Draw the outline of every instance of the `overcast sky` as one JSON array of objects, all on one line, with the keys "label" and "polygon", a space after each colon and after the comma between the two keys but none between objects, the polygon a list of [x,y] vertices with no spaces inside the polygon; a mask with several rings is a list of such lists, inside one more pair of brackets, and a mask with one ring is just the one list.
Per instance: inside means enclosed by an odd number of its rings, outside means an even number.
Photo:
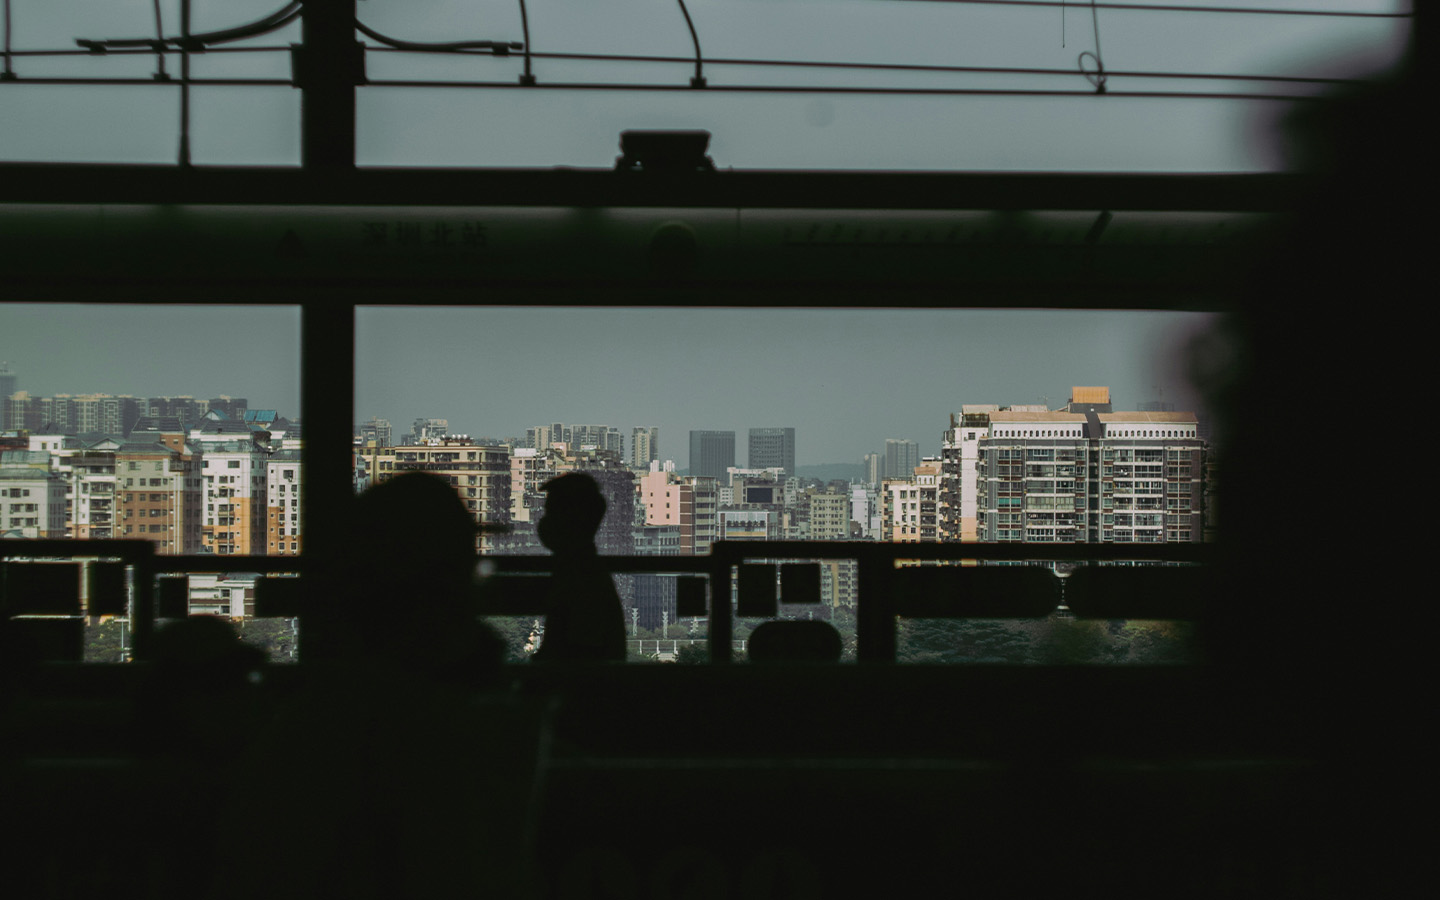
[{"label": "overcast sky", "polygon": [[448,418],[452,431],[487,437],[523,437],[525,427],[556,422],[621,427],[628,447],[632,426],[659,426],[662,456],[687,467],[689,430],[736,430],[738,465],[746,462],[746,433],[750,427],[794,426],[798,465],[857,461],[892,437],[917,440],[924,454],[935,454],[949,415],[967,403],[1062,405],[1073,385],[1109,385],[1118,409],[1160,399],[1195,409],[1182,363],[1185,338],[1212,320],[1207,314],[1162,312],[709,309],[362,309],[357,319],[357,417],[380,416],[406,432],[417,416]]},{"label": "overcast sky", "polygon": [[[522,437],[527,426],[552,423],[615,425],[626,434],[638,425],[660,426],[662,455],[688,467],[688,431],[708,429],[737,431],[737,463],[745,464],[745,433],[750,427],[794,426],[799,463],[856,462],[891,438],[916,439],[925,454],[935,453],[950,413],[967,403],[1062,405],[1073,385],[1108,385],[1119,408],[1162,399],[1185,409],[1197,408],[1183,369],[1185,339],[1213,319],[1206,314],[1165,312],[693,309],[362,308],[357,315],[356,417],[385,417],[402,435],[418,417],[447,418],[453,432],[493,438]],[[299,315],[293,308],[2,304],[0,308],[0,357],[31,395],[95,393],[247,397],[252,408],[274,408],[292,417],[299,409]]]},{"label": "overcast sky", "polygon": [[[613,165],[618,133],[627,128],[704,128],[713,132],[712,156],[721,167],[1266,171],[1284,167],[1267,125],[1291,104],[1268,101],[1123,98],[1122,91],[1265,92],[1317,89],[1261,82],[1111,78],[1107,97],[1095,97],[1078,69],[1081,52],[1095,52],[1096,21],[1107,71],[1348,77],[1375,73],[1392,63],[1410,27],[1407,20],[1098,9],[1076,0],[1061,7],[888,0],[688,0],[704,57],[1057,69],[1064,75],[943,73],[708,65],[710,86],[745,85],[1082,90],[1079,97],[916,97],[794,92],[413,89],[369,87],[359,91],[359,162],[380,165]],[[177,154],[178,90],[161,86],[77,88],[0,82],[0,159],[167,162]],[[530,42],[534,51],[691,57],[694,45],[673,0],[530,0]],[[196,88],[193,117],[194,160],[202,164],[295,164],[298,160],[298,91],[278,86]],[[14,50],[75,48],[74,39],[154,36],[152,0],[12,0]],[[516,0],[361,0],[360,20],[393,37],[422,41],[522,39]],[[517,83],[520,57],[434,56],[373,52],[366,61],[371,79],[441,79]],[[540,84],[689,84],[692,65],[536,59],[533,68]],[[298,39],[299,23],[250,42],[282,51],[259,54],[213,53],[194,58],[195,76],[289,78],[288,44]],[[18,76],[148,77],[157,68],[153,55],[14,59]],[[1395,12],[1409,9],[1409,0],[1148,0],[1149,4]],[[282,0],[194,0],[194,31],[221,29],[258,19],[284,5]],[[179,0],[162,0],[166,33],[178,33]]]},{"label": "overcast sky", "polygon": [[[419,415],[449,418],[453,430],[491,437],[520,436],[529,425],[558,421],[618,426],[659,425],[663,454],[686,466],[689,429],[736,429],[741,462],[747,427],[794,425],[800,463],[855,461],[890,437],[911,438],[933,454],[949,414],[964,403],[1064,403],[1071,385],[1109,384],[1120,408],[1163,398],[1193,408],[1174,350],[1206,317],[1177,313],[563,310],[363,311],[358,324],[356,418],[379,415],[403,432]],[[357,157],[362,165],[613,165],[621,129],[702,127],[714,133],[710,154],[720,167],[1275,172],[1287,164],[1270,125],[1293,104],[1268,100],[1135,99],[1123,91],[1314,91],[1318,88],[1258,82],[1113,78],[1104,97],[918,97],[790,91],[779,92],[361,88]],[[1097,10],[1078,0],[1061,8],[892,0],[689,0],[705,57],[1062,69],[1063,75],[927,73],[707,65],[709,84],[1086,90],[1076,57],[1095,50],[1096,20],[1106,70],[1359,77],[1392,65],[1409,30],[1408,20]],[[231,394],[290,414],[298,409],[298,313],[283,309],[0,306],[0,354],[31,393]],[[171,86],[81,87],[24,84],[0,81],[0,160],[172,162],[178,145],[178,91]],[[693,50],[682,16],[671,0],[531,0],[528,11],[534,51],[690,56]],[[280,86],[195,88],[192,138],[197,164],[297,164],[299,92]],[[152,0],[12,0],[13,49],[74,48],[74,38],[143,37],[154,34]],[[364,0],[359,16],[377,30],[410,40],[521,39],[518,5],[512,0]],[[370,78],[517,81],[521,58],[427,57],[375,52],[367,58]],[[541,84],[688,84],[693,65],[534,60]],[[70,75],[149,78],[154,56],[15,57],[20,78]],[[289,78],[289,54],[210,53],[193,61],[196,76]],[[282,0],[195,0],[194,30],[220,29],[257,19],[283,5]],[[1409,0],[1243,0],[1247,7],[1403,12]],[[282,48],[299,37],[294,25],[253,42]],[[178,0],[163,0],[167,34],[179,29]],[[1183,0],[1184,5],[1237,6],[1242,0]]]}]

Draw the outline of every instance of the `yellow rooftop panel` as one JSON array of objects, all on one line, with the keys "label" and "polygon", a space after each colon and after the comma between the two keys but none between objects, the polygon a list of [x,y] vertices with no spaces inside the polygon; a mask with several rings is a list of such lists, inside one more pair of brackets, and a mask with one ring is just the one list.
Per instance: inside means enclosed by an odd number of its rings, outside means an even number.
[{"label": "yellow rooftop panel", "polygon": [[1071,393],[1071,403],[1103,404],[1110,403],[1109,386],[1073,386]]},{"label": "yellow rooftop panel", "polygon": [[1059,422],[1064,423],[1083,422],[1087,419],[1084,414],[1059,411],[1048,411],[1044,412],[1028,411],[1013,411],[1007,410],[990,414],[991,423],[1026,422]]},{"label": "yellow rooftop panel", "polygon": [[1194,424],[1198,421],[1195,412],[1169,412],[1126,411],[1128,412],[1098,413],[1101,422],[1108,423],[1185,423]]}]

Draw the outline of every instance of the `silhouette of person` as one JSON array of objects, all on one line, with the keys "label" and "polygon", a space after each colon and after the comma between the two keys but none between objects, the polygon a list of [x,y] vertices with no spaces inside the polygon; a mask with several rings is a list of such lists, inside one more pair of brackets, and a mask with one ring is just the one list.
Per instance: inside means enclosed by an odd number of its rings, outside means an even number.
[{"label": "silhouette of person", "polygon": [[594,479],[583,473],[569,473],[546,482],[541,489],[546,492],[544,514],[536,529],[541,541],[557,558],[546,600],[546,622],[541,645],[532,658],[538,662],[625,661],[624,613],[611,575],[598,565],[595,537],[608,507]]},{"label": "silhouette of person", "polygon": [[136,735],[141,756],[139,810],[150,833],[167,835],[154,849],[148,874],[151,898],[193,898],[212,875],[219,849],[210,843],[228,787],[221,773],[239,761],[263,720],[264,709],[257,677],[266,653],[242,642],[229,620],[214,616],[193,616],[171,622],[155,633],[152,660],[136,696]]},{"label": "silhouette of person", "polygon": [[524,715],[510,715],[506,698],[478,690],[497,684],[504,644],[469,609],[476,525],[447,481],[425,473],[405,473],[359,496],[348,526],[348,571],[342,581],[352,632],[342,658],[306,671],[306,683],[257,742],[250,764],[242,773],[222,838],[230,846],[245,846],[245,862],[220,875],[214,897],[348,897],[526,896],[530,885],[527,819],[535,776],[535,733],[526,731]]}]

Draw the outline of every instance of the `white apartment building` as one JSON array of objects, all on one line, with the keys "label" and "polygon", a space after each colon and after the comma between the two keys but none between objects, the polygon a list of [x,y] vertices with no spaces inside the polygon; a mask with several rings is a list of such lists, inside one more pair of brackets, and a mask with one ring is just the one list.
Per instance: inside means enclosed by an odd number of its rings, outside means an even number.
[{"label": "white apartment building", "polygon": [[[982,541],[1042,543],[1069,542],[1159,543],[1203,540],[1205,447],[1193,412],[1110,410],[1108,388],[1076,388],[1067,409],[1054,411],[1011,408],[965,412],[947,437],[946,498],[958,497],[960,535],[971,503],[976,513],[975,539]],[[964,473],[969,444],[974,444],[975,474],[973,494]]]},{"label": "white apartment building", "polygon": [[65,511],[66,479],[59,475],[28,467],[0,467],[0,535],[7,537],[57,539],[67,537]]},{"label": "white apartment building", "polygon": [[303,548],[302,476],[301,455],[299,451],[281,450],[270,456],[266,461],[266,555],[299,555]]}]

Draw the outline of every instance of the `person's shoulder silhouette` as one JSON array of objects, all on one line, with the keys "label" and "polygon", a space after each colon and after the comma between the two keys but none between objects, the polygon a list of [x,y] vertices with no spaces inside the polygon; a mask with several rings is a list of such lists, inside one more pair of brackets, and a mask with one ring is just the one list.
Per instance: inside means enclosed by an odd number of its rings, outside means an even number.
[{"label": "person's shoulder silhouette", "polygon": [[540,649],[532,657],[538,662],[624,661],[625,649],[623,610],[611,575],[598,565],[595,538],[608,506],[595,480],[585,473],[569,473],[546,482],[541,488],[546,494],[544,514],[536,529],[542,543],[556,555],[557,563],[547,596],[545,629]]}]

